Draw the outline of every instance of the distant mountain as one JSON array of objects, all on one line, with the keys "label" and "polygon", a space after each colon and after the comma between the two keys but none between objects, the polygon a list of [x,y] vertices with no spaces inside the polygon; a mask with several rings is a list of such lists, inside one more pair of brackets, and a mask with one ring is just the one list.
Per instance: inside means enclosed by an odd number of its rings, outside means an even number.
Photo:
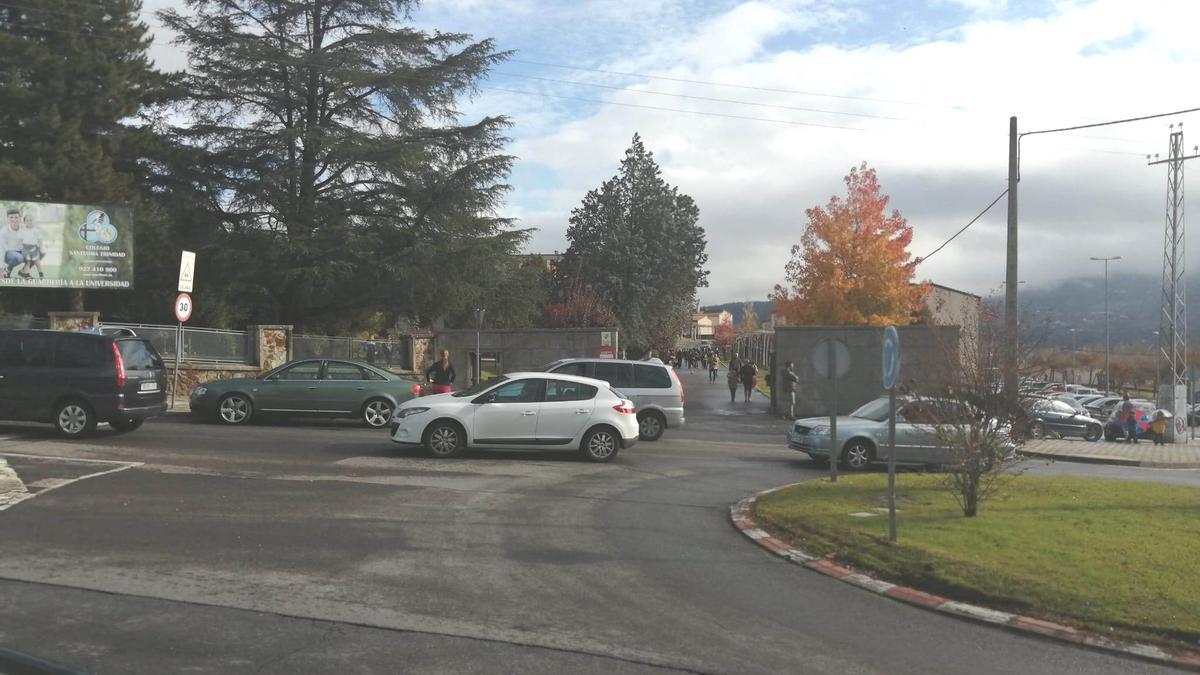
[{"label": "distant mountain", "polygon": [[[701,307],[701,311],[710,312],[729,311],[733,316],[733,324],[736,326],[740,324],[742,320],[743,308],[744,302],[733,302],[719,305],[709,305]],[[770,319],[772,303],[769,301],[756,301],[752,303],[760,324]]]},{"label": "distant mountain", "polygon": [[[1072,347],[1103,346],[1105,326],[1104,277],[1087,277],[1066,280],[1051,288],[1033,289],[1020,288],[1018,300],[1023,321],[1031,321],[1045,329],[1045,343],[1050,346]],[[1109,276],[1109,325],[1111,345],[1116,346],[1150,347],[1158,343],[1162,296],[1160,276],[1123,274]],[[1189,280],[1187,286],[1187,313],[1193,327],[1188,343],[1200,344],[1200,278]],[[999,307],[1003,307],[1003,296],[988,299]]]}]

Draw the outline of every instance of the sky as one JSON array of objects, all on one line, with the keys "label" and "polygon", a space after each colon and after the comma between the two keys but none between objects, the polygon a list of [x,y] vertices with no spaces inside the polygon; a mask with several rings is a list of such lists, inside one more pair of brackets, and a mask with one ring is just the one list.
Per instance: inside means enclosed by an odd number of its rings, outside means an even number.
[{"label": "sky", "polygon": [[[534,230],[527,249],[541,254],[565,250],[568,219],[587,191],[614,175],[634,133],[639,133],[661,166],[666,180],[696,200],[708,241],[710,285],[698,293],[701,304],[768,299],[807,223],[805,211],[842,192],[844,175],[863,162],[876,169],[883,190],[913,228],[912,256],[926,257],[994,200],[1006,187],[1009,116],[1017,116],[1022,133],[1200,107],[1200,95],[1188,86],[1200,79],[1200,3],[1193,0],[927,0],[427,0],[413,12],[412,21],[423,28],[490,38],[511,58],[493,70],[461,108],[464,121],[501,113],[512,119],[508,152],[517,157],[503,214]],[[1023,138],[1019,195],[1019,277],[1028,288],[1052,286],[1061,279],[1104,272],[1089,256],[1122,256],[1111,271],[1161,275],[1167,180],[1165,166],[1147,166],[1146,155],[1166,155],[1171,124],[1197,125],[1187,149],[1200,142],[1200,112],[1127,124]],[[997,292],[1005,276],[1006,200],[1002,200],[963,234],[917,267],[917,278],[984,295]],[[145,0],[145,14],[157,40],[150,53],[163,69],[183,68],[186,60],[151,14],[154,10],[183,4],[181,0]]]}]

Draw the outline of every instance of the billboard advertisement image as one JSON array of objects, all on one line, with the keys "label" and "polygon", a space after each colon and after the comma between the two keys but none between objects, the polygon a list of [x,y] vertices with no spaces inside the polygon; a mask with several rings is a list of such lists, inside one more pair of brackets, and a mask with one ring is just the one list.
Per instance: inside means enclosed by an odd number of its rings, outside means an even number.
[{"label": "billboard advertisement image", "polygon": [[132,289],[134,278],[132,209],[90,205],[0,200],[0,251],[4,257],[0,270],[0,287],[18,286],[91,289]]}]

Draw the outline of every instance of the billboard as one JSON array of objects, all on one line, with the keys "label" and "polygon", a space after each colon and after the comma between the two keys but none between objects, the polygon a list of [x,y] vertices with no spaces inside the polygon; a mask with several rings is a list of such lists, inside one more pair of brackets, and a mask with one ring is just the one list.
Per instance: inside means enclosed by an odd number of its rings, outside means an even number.
[{"label": "billboard", "polygon": [[131,208],[4,200],[0,200],[0,252],[3,256],[3,264],[0,268],[0,287],[37,287],[91,289],[132,289],[134,285],[134,232]]}]

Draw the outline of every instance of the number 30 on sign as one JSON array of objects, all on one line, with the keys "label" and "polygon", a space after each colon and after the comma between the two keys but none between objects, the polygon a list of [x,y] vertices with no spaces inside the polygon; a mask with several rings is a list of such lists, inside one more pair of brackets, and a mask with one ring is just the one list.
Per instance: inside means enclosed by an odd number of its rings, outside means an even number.
[{"label": "number 30 on sign", "polygon": [[187,322],[192,314],[193,310],[193,306],[192,299],[188,293],[180,293],[177,297],[174,304],[175,317],[180,323]]}]

